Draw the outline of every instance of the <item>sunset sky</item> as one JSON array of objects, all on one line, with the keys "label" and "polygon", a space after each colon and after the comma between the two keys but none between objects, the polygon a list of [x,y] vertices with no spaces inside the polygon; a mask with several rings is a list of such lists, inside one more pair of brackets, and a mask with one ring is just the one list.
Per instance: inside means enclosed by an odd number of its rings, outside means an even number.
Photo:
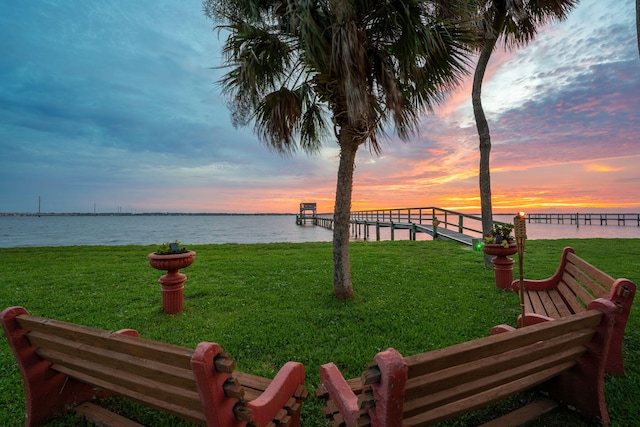
[{"label": "sunset sky", "polygon": [[[220,49],[225,33],[218,33],[203,14],[200,0],[22,1],[0,0],[0,212],[36,212],[40,198],[43,212],[296,212],[301,201],[317,202],[321,212],[332,212],[338,163],[336,141],[327,140],[321,153],[311,158],[302,153],[283,158],[265,147],[249,128],[234,129],[217,81],[223,73]],[[640,212],[640,61],[635,34],[635,6],[633,0],[582,0],[567,21],[544,28],[533,43],[513,52],[495,51],[483,86],[483,99],[492,134],[493,148],[491,157],[493,204],[496,213],[523,210],[530,212]],[[424,116],[420,133],[405,144],[392,134],[379,157],[362,148],[358,153],[352,209],[419,207],[431,206],[479,213],[478,166],[478,139],[471,107],[469,78],[432,115]]]}]

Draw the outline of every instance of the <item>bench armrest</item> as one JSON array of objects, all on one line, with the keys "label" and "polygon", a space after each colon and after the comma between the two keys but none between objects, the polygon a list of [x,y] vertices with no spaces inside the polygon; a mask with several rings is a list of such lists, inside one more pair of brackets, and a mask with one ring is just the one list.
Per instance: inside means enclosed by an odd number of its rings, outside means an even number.
[{"label": "bench armrest", "polygon": [[359,415],[358,399],[355,393],[353,392],[337,367],[334,363],[328,363],[320,366],[321,380],[329,395],[329,400],[333,401],[344,419],[347,426],[353,426],[357,422]]},{"label": "bench armrest", "polygon": [[[546,279],[538,280],[524,279],[523,284],[526,290],[537,290],[535,291],[552,289],[557,286],[564,273],[567,262],[567,258],[568,254],[576,252],[570,247],[564,247],[560,263],[557,270],[554,275]],[[511,285],[512,289],[517,292],[519,291],[519,280],[514,280]]]},{"label": "bench armrest", "polygon": [[266,425],[275,418],[277,413],[286,406],[287,402],[295,395],[299,387],[304,386],[305,373],[303,364],[296,362],[287,362],[280,370],[270,384],[259,397],[249,402],[248,405],[252,410],[254,419],[258,426]]}]

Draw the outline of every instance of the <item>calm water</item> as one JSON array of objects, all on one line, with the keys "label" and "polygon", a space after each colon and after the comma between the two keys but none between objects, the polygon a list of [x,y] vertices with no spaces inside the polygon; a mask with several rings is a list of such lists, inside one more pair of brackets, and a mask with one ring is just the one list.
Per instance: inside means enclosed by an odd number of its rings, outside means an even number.
[{"label": "calm water", "polygon": [[[332,241],[332,231],[320,227],[295,225],[295,215],[221,215],[199,216],[78,216],[18,217],[0,216],[0,247],[94,245],[148,245],[177,240],[187,244],[299,242]],[[527,224],[528,239],[591,238],[597,237],[610,238],[640,238],[640,226],[621,226],[574,225],[540,224]],[[395,230],[395,240],[408,239],[408,230]],[[382,229],[381,240],[390,240],[390,234],[388,229]],[[496,220],[511,222],[512,217],[495,216]],[[419,232],[418,239],[429,240],[430,236]]]}]

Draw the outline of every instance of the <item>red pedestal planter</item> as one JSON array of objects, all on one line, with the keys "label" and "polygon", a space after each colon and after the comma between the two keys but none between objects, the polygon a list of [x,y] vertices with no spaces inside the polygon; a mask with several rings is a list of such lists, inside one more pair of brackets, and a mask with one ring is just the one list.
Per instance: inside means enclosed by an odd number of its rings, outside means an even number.
[{"label": "red pedestal planter", "polygon": [[492,260],[494,267],[496,282],[496,287],[500,289],[509,289],[513,279],[513,268],[514,260],[506,256],[515,254],[517,251],[517,247],[516,243],[510,243],[508,247],[506,248],[499,244],[485,244],[483,246],[483,251],[487,254],[496,256]]},{"label": "red pedestal planter", "polygon": [[148,258],[151,266],[159,270],[167,270],[166,274],[160,277],[158,281],[162,286],[162,303],[163,311],[168,314],[177,314],[183,310],[184,302],[184,284],[187,279],[186,275],[179,272],[179,269],[187,267],[193,263],[196,251],[189,251],[185,253],[165,255],[158,255],[154,253],[149,254]]}]

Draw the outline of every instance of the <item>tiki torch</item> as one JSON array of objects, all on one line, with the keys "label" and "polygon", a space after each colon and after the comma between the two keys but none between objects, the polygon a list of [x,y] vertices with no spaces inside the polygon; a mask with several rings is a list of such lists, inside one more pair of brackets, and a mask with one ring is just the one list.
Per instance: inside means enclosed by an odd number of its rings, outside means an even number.
[{"label": "tiki torch", "polygon": [[523,282],[523,260],[526,236],[526,231],[525,212],[519,212],[514,218],[514,230],[517,247],[519,264],[519,294],[520,298],[522,326],[526,326],[525,317],[524,287]]}]

